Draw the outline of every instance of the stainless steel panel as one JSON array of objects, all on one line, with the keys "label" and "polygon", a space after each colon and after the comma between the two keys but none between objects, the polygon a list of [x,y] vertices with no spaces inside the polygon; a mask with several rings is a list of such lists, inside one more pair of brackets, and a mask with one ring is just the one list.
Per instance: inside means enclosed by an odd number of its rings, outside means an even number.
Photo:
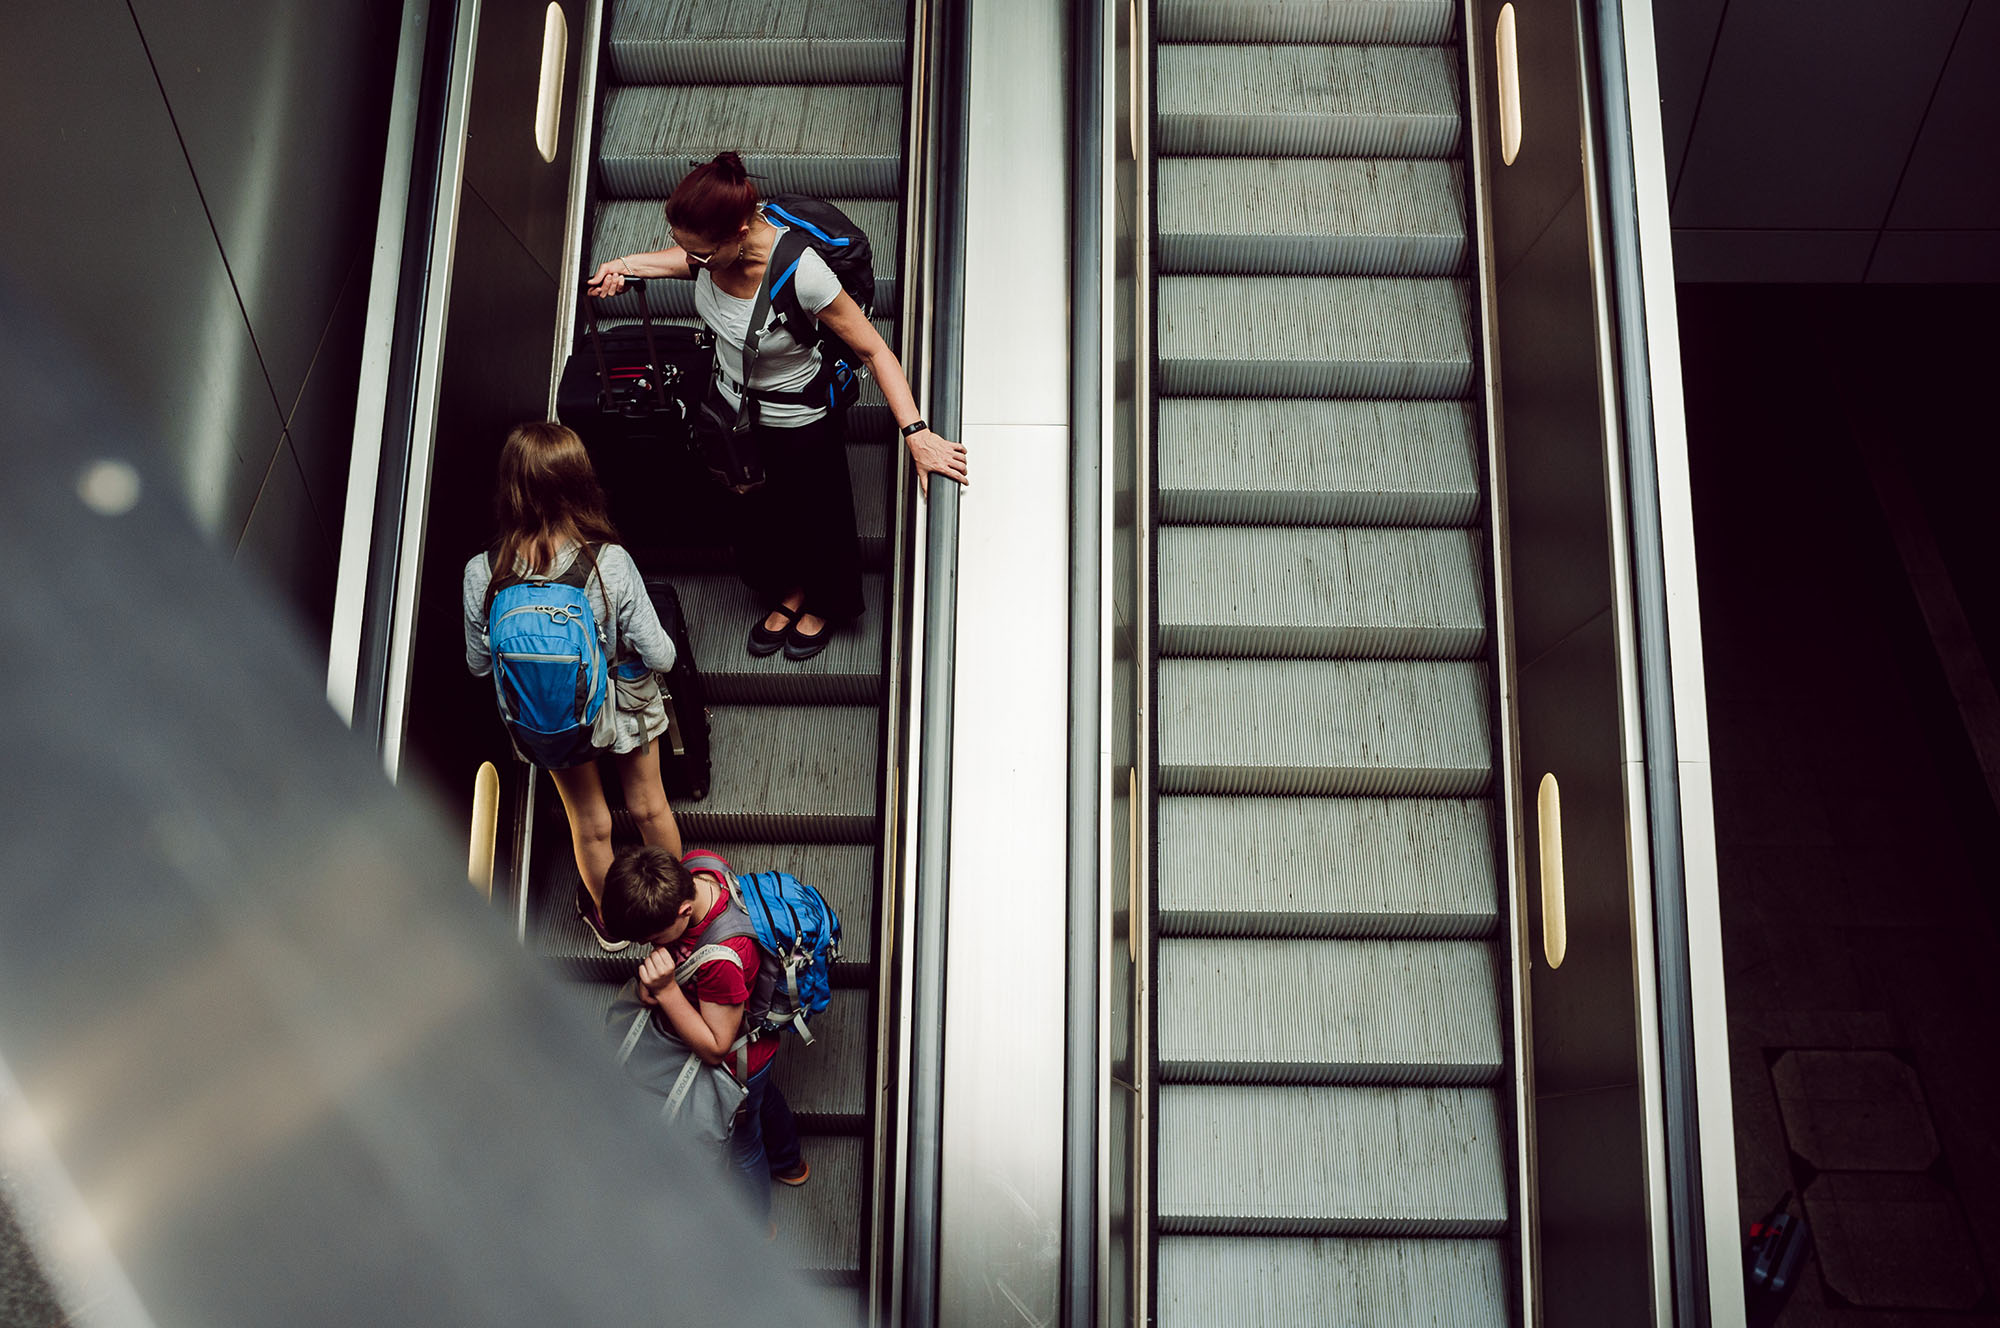
[{"label": "stainless steel panel", "polygon": [[[10,14],[9,40],[0,46],[0,81],[8,90],[8,131],[1,136],[0,259],[10,286],[55,328],[65,331],[95,367],[94,378],[172,451],[171,481],[207,537],[227,549],[235,547],[278,446],[283,419],[266,381],[213,233],[129,11],[111,0],[86,0],[76,5],[31,7]],[[79,283],[94,289],[90,298],[78,298]]]},{"label": "stainless steel panel", "polygon": [[316,512],[295,451],[288,439],[281,441],[235,555],[238,565],[255,574],[284,606],[297,630],[318,650],[324,650],[331,619],[333,580],[333,550],[322,521]]},{"label": "stainless steel panel", "polygon": [[336,554],[341,534],[355,423],[363,337],[369,291],[369,265],[364,254],[351,267],[302,388],[289,406],[287,431],[320,524]]},{"label": "stainless steel panel", "polygon": [[293,0],[242,6],[210,0],[134,0],[131,7],[228,266],[274,394],[288,408],[305,379],[353,262],[369,247],[379,191],[400,7],[387,4],[335,5]]}]

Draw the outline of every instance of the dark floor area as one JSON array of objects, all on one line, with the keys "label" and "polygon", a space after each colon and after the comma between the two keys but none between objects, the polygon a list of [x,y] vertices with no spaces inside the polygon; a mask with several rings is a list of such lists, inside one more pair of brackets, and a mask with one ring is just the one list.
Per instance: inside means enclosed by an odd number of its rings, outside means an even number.
[{"label": "dark floor area", "polygon": [[1856,429],[1876,429],[1902,459],[1978,635],[1999,644],[2000,448],[1977,362],[1990,339],[1992,292],[1853,288],[1682,287],[1680,301],[1713,759],[1741,1211],[1746,1225],[1790,1192],[1814,1233],[1817,1251],[1778,1325],[2000,1325],[2000,952],[2000,821],[1856,441]]}]

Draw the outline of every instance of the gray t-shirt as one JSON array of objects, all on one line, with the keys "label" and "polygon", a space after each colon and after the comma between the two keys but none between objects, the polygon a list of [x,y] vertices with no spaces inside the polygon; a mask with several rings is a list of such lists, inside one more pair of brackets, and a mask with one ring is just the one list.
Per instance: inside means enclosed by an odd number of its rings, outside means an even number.
[{"label": "gray t-shirt", "polygon": [[[737,386],[744,381],[743,355],[754,298],[738,298],[717,288],[709,272],[703,268],[696,275],[695,300],[697,315],[716,334],[718,376],[723,397],[732,405],[740,404]],[[817,346],[805,346],[768,320],[759,343],[752,389],[768,391],[795,391],[807,386],[820,369],[820,353]],[[815,317],[842,293],[838,279],[816,251],[806,248],[790,280],[795,284],[800,306]],[[759,402],[757,419],[766,426],[790,428],[812,423],[826,414],[826,408],[787,403]]]},{"label": "gray t-shirt", "polygon": [[[611,668],[637,659],[659,674],[672,670],[676,657],[674,644],[662,627],[645,588],[643,577],[629,553],[618,544],[603,544],[596,549],[598,574],[589,578],[586,588],[597,621],[600,643],[606,647]],[[465,565],[462,587],[466,664],[475,677],[490,674],[492,665],[485,613],[485,596],[490,580],[487,553],[481,552]],[[576,544],[565,544],[556,557],[550,575],[562,576],[579,554]],[[525,573],[527,567],[517,558],[516,569]]]}]

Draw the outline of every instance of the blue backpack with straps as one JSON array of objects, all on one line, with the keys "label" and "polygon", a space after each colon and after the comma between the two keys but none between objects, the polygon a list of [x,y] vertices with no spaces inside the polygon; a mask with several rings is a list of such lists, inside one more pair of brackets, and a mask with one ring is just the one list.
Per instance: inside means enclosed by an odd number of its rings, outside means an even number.
[{"label": "blue backpack with straps", "polygon": [[593,725],[608,697],[609,685],[605,651],[586,586],[597,565],[594,549],[586,544],[560,578],[497,573],[497,551],[487,554],[490,576],[485,603],[492,672],[500,713],[520,753],[543,768],[562,769],[589,758]]},{"label": "blue backpack with straps", "polygon": [[737,876],[720,855],[698,850],[682,858],[689,871],[706,871],[726,882],[735,910],[746,916],[762,963],[745,1014],[745,1038],[749,1040],[792,1029],[808,1044],[814,1040],[807,1021],[827,1008],[831,1000],[831,967],[839,952],[841,926],[839,918],[818,889],[783,871],[766,871]]}]

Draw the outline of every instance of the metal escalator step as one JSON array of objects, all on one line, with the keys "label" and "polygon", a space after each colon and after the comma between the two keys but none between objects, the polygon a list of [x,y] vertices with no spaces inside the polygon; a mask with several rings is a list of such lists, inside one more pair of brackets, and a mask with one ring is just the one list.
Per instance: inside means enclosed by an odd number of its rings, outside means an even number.
[{"label": "metal escalator step", "polygon": [[1177,526],[1160,529],[1157,543],[1159,644],[1163,656],[1225,656],[1467,659],[1481,656],[1486,640],[1481,532],[1443,529],[1293,529],[1278,527]]},{"label": "metal escalator step", "polygon": [[863,591],[868,607],[861,617],[834,630],[836,634],[820,654],[803,662],[790,661],[780,654],[753,659],[744,647],[750,625],[772,607],[735,576],[710,574],[675,577],[690,627],[693,648],[711,703],[833,704],[842,703],[877,704],[881,692],[884,577],[874,572],[863,577]]},{"label": "metal escalator step", "polygon": [[1164,274],[1209,273],[1392,276],[1450,276],[1463,271],[1467,253],[1462,166],[1449,161],[1176,158],[1158,162],[1157,269]]},{"label": "metal escalator step", "polygon": [[1480,494],[1474,409],[1470,403],[1180,398],[1159,401],[1158,489],[1163,522],[1208,523],[1466,525],[1478,514]]},{"label": "metal escalator step", "polygon": [[900,82],[904,74],[905,5],[899,0],[791,0],[783,5],[717,4],[700,0],[623,0],[613,7],[609,43],[610,77],[621,84],[775,84]]},{"label": "metal escalator step", "polygon": [[872,1034],[871,1017],[872,993],[866,990],[836,990],[828,1008],[812,1020],[813,1043],[807,1044],[794,1035],[786,1035],[773,1072],[803,1131],[815,1132],[830,1124],[838,1127],[863,1116],[867,1109],[866,1080]]},{"label": "metal escalator step", "polygon": [[1453,279],[1411,278],[1182,276],[1160,278],[1157,317],[1160,392],[1177,396],[1453,398],[1468,394],[1472,384],[1471,311],[1466,284]]},{"label": "metal escalator step", "polygon": [[873,962],[874,900],[876,889],[875,847],[871,844],[788,844],[704,841],[697,845],[721,853],[739,874],[771,869],[786,872],[819,889],[842,922],[841,952],[835,974],[850,965],[864,966]]},{"label": "metal escalator step", "polygon": [[[1158,925],[1162,936],[1244,936],[1469,938],[1490,936],[1498,925],[1498,892],[1491,809],[1484,801],[1428,798],[1165,797],[1159,800],[1156,839],[1159,846]],[[1217,881],[1229,882],[1226,894],[1215,889]]]},{"label": "metal escalator step", "polygon": [[1154,34],[1159,42],[1261,42],[1435,44],[1450,41],[1456,29],[1457,6],[1446,0],[1258,0],[1257,4],[1236,0],[1159,0],[1154,17]]},{"label": "metal escalator step", "polygon": [[[1482,941],[1396,940],[1215,939],[1166,940],[1158,946],[1158,1064],[1164,1083],[1381,1084],[1463,1085],[1492,1082],[1503,1070],[1497,972],[1490,946]],[[1244,1019],[1245,997],[1258,1014]]]},{"label": "metal escalator step", "polygon": [[685,843],[749,839],[829,843],[871,843],[877,830],[878,711],[872,706],[760,706],[720,705],[712,707],[713,780],[707,799],[674,807]]},{"label": "metal escalator step", "polygon": [[1159,1090],[1158,1209],[1162,1235],[1489,1236],[1502,1233],[1509,1222],[1501,1113],[1494,1091],[1484,1088],[1302,1087],[1163,1085]]},{"label": "metal escalator step", "polygon": [[803,1155],[813,1171],[808,1184],[796,1188],[773,1184],[773,1218],[779,1230],[778,1240],[793,1266],[809,1273],[853,1273],[859,1269],[859,1215],[862,1210],[865,1167],[862,1138],[814,1135],[803,1140]]},{"label": "metal escalator step", "polygon": [[1504,1244],[1498,1240],[1192,1236],[1162,1238],[1158,1247],[1158,1322],[1162,1328],[1204,1328],[1217,1324],[1437,1325],[1452,1328],[1509,1328],[1512,1289]]},{"label": "metal escalator step", "polygon": [[641,87],[609,88],[604,103],[598,175],[609,198],[665,198],[688,171],[690,162],[706,159],[723,150],[736,150],[764,193],[800,192],[825,197],[896,198],[899,185],[903,90],[898,86],[725,87]]},{"label": "metal escalator step", "polygon": [[[661,250],[671,246],[664,214],[664,199],[610,201],[599,205],[593,229],[588,270],[594,272],[600,263],[627,255]],[[900,254],[899,205],[888,200],[832,199],[869,237],[876,278],[875,306],[883,311],[894,311],[899,291],[896,269]],[[647,307],[654,317],[692,318],[694,314],[694,285],[693,281],[651,281],[646,292]],[[638,318],[638,297],[629,291],[601,302],[601,317]]]},{"label": "metal escalator step", "polygon": [[1170,45],[1157,48],[1155,149],[1161,156],[1448,157],[1460,150],[1459,57],[1455,48],[1392,46]]},{"label": "metal escalator step", "polygon": [[1483,793],[1491,778],[1486,667],[1482,663],[1416,661],[1166,660],[1159,665],[1158,754],[1162,794],[1325,794],[1467,796]]}]

